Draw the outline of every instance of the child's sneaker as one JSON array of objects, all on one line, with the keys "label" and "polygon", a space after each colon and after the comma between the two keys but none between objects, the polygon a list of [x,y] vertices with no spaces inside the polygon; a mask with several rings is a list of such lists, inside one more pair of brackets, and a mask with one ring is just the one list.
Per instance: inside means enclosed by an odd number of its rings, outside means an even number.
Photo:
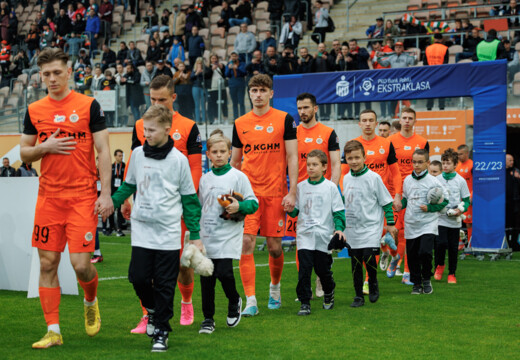
[{"label": "child's sneaker", "polygon": [[404,272],[406,273],[403,273],[402,283],[406,285],[413,285],[413,284],[410,280],[410,273],[408,272]]},{"label": "child's sneaker", "polygon": [[323,309],[329,310],[333,309],[334,305],[334,290],[331,290],[333,291],[329,294],[324,294],[323,307]]},{"label": "child's sneaker", "polygon": [[423,290],[424,294],[432,294],[433,292],[433,288],[430,280],[423,280],[422,287],[423,285]]},{"label": "child's sneaker", "polygon": [[448,278],[447,280],[448,284],[456,284],[457,282],[456,278],[454,274],[450,274],[449,276],[448,274]]},{"label": "child's sneaker", "polygon": [[202,323],[199,332],[199,334],[210,334],[214,332],[215,328],[215,324],[213,319],[205,319]]},{"label": "child's sneaker", "polygon": [[231,304],[228,305],[227,326],[230,327],[235,327],[240,322],[241,316],[241,312],[242,300],[243,299],[239,298],[238,302],[234,304],[229,303]]},{"label": "child's sneaker", "polygon": [[415,285],[414,283],[413,288],[411,294],[414,295],[418,295],[423,294],[423,289],[421,285]]},{"label": "child's sneaker", "polygon": [[351,304],[350,307],[354,307],[355,308],[363,306],[365,302],[363,297],[360,297],[356,296],[355,298],[354,296],[354,300]]},{"label": "child's sneaker", "polygon": [[399,266],[398,266],[396,270],[396,271],[395,275],[399,277],[404,275],[404,272],[402,272]]},{"label": "child's sneaker", "polygon": [[392,278],[394,277],[396,273],[397,265],[400,259],[400,255],[399,254],[394,258],[393,256],[391,260],[387,270],[387,276],[388,278]]},{"label": "child's sneaker", "polygon": [[438,265],[435,271],[434,275],[434,279],[439,281],[439,280],[443,279],[442,278],[445,267],[445,265]]},{"label": "child's sneaker", "polygon": [[364,295],[368,295],[369,294],[369,290],[368,281],[365,281],[363,285],[363,293]]},{"label": "child's sneaker", "polygon": [[298,311],[297,315],[300,316],[306,316],[311,314],[311,308],[309,304],[302,304],[299,311]]},{"label": "child's sneaker", "polygon": [[369,284],[369,300],[371,303],[375,303],[378,299],[379,298],[379,294],[378,283],[376,282],[372,284]]},{"label": "child's sneaker", "polygon": [[158,330],[154,332],[152,343],[152,347],[151,352],[164,352],[168,350],[168,331]]},{"label": "child's sneaker", "polygon": [[131,330],[131,333],[134,334],[145,334],[147,329],[148,320],[148,316],[146,315],[142,317],[140,321],[135,328]]},{"label": "child's sneaker", "polygon": [[383,252],[380,258],[379,266],[382,271],[386,271],[389,265],[390,259],[390,254],[386,252]]}]

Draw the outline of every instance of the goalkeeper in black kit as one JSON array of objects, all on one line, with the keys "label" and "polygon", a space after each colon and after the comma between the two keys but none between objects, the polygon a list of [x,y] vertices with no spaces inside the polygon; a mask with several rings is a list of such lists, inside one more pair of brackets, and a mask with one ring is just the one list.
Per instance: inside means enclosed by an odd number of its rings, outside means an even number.
[{"label": "goalkeeper in black kit", "polygon": [[410,270],[410,281],[414,284],[412,294],[417,295],[434,293],[431,283],[432,269],[432,256],[435,236],[438,236],[438,214],[448,203],[448,193],[437,178],[428,173],[429,159],[428,149],[417,149],[413,154],[412,160],[413,168],[413,173],[405,178],[403,186],[403,208],[408,208],[404,217],[405,227],[406,251],[408,255],[408,263]]}]

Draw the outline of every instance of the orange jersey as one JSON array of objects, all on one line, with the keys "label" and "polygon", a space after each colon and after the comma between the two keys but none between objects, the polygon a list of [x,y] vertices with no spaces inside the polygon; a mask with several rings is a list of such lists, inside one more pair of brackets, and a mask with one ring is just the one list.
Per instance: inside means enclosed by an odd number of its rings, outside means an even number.
[{"label": "orange jersey", "polygon": [[89,195],[96,195],[97,191],[96,187],[97,173],[94,148],[93,133],[106,129],[105,119],[99,103],[93,98],[72,91],[65,98],[59,101],[54,100],[48,96],[29,105],[25,116],[23,133],[29,135],[37,135],[39,143],[44,143],[59,127],[60,131],[58,137],[73,137],[76,142],[75,149],[70,151],[70,155],[46,154],[41,161],[41,173],[39,189],[39,196],[51,198],[65,198]]},{"label": "orange jersey", "polygon": [[[202,175],[202,149],[201,136],[198,127],[194,121],[181,115],[180,113],[175,112],[172,118],[172,124],[170,132],[170,136],[174,141],[174,147],[187,157],[189,161],[192,177],[196,190],[198,190],[198,184]],[[139,119],[135,124],[132,137],[132,150],[139,146],[143,145],[145,141],[144,134],[143,120]]]},{"label": "orange jersey", "polygon": [[315,149],[322,150],[326,155],[327,153],[328,163],[327,170],[325,174],[325,177],[330,180],[331,176],[331,168],[330,151],[339,151],[339,139],[334,130],[331,128],[319,122],[316,125],[309,129],[305,128],[301,123],[297,128],[298,151],[299,167],[298,183],[308,178],[306,163],[307,156],[309,152]]},{"label": "orange jersey", "polygon": [[413,152],[417,149],[425,149],[429,151],[429,145],[427,140],[423,137],[414,133],[411,137],[407,138],[399,133],[391,135],[388,139],[393,144],[398,161],[399,169],[401,173],[402,180],[404,183],[405,178],[413,172],[412,158]]},{"label": "orange jersey", "polygon": [[458,163],[456,168],[456,172],[466,180],[470,192],[472,195],[473,189],[472,191],[473,177],[473,160],[469,159],[466,162],[462,163]]},{"label": "orange jersey", "polygon": [[259,117],[252,111],[237,119],[234,124],[232,146],[242,149],[243,159],[241,169],[248,177],[256,196],[275,197],[285,196],[287,192],[287,166],[285,140],[296,140],[296,125],[292,117],[285,112],[272,108],[265,114]]}]

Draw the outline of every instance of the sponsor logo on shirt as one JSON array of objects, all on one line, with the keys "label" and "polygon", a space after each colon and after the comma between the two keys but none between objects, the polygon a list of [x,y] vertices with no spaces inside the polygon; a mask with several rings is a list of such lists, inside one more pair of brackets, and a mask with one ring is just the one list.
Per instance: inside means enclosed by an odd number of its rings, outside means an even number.
[{"label": "sponsor logo on shirt", "polygon": [[374,155],[374,151],[370,150],[368,150],[367,153],[367,155]]},{"label": "sponsor logo on shirt", "polygon": [[307,143],[311,143],[313,140],[313,138],[305,138],[304,142]]},{"label": "sponsor logo on shirt", "polygon": [[65,122],[66,118],[66,116],[64,115],[55,114],[54,117],[54,122],[57,123]]},{"label": "sponsor logo on shirt", "polygon": [[263,130],[263,126],[257,125],[255,127],[256,132],[257,131],[262,131]]},{"label": "sponsor logo on shirt", "polygon": [[405,150],[411,150],[412,149],[411,146],[406,146],[405,144],[404,149]]}]

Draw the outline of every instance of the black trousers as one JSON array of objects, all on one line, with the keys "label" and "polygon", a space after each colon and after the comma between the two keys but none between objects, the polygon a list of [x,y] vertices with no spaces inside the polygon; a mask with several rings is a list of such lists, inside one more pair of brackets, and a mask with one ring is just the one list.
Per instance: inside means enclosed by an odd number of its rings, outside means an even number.
[{"label": "black trousers", "polygon": [[435,239],[435,268],[439,265],[442,266],[445,264],[445,260],[446,250],[448,250],[448,269],[450,275],[455,275],[456,270],[457,266],[458,256],[458,247],[460,235],[460,228],[451,228],[442,226],[438,226],[439,234]]},{"label": "black trousers", "polygon": [[325,42],[326,33],[327,27],[316,27],[311,35],[311,39],[317,44],[318,44],[321,42]]},{"label": "black trousers", "polygon": [[335,284],[331,267],[333,261],[331,255],[325,252],[314,250],[298,249],[299,270],[298,275],[298,282],[296,290],[298,298],[302,304],[310,305],[310,300],[312,296],[311,281],[311,276],[313,268],[317,276],[319,277],[325,294],[330,294],[335,288]]},{"label": "black trousers", "polygon": [[179,265],[180,250],[154,250],[138,247],[132,247],[131,259],[129,269],[129,280],[133,285],[134,289],[142,304],[146,308],[155,310],[154,317],[155,327],[161,330],[170,332],[172,330],[168,321],[173,317],[173,304],[175,288],[179,271]]},{"label": "black trousers", "polygon": [[351,264],[353,280],[354,290],[355,288],[356,297],[363,297],[363,285],[364,281],[363,272],[363,262],[365,262],[367,271],[369,275],[369,284],[377,284],[377,266],[376,255],[378,255],[380,250],[379,248],[362,248],[358,249],[352,249],[348,251],[351,257]]},{"label": "black trousers", "polygon": [[229,301],[228,305],[235,305],[238,301],[240,296],[237,291],[233,270],[233,259],[212,259],[214,266],[214,271],[212,276],[200,276],[201,282],[201,286],[202,308],[205,319],[213,319],[215,312],[215,288],[217,279],[220,281],[225,294]]},{"label": "black trousers", "polygon": [[406,250],[408,258],[408,264],[410,271],[410,281],[415,284],[421,285],[423,280],[430,280],[432,273],[432,257],[435,235],[433,234],[425,234],[413,239],[406,239]]}]

